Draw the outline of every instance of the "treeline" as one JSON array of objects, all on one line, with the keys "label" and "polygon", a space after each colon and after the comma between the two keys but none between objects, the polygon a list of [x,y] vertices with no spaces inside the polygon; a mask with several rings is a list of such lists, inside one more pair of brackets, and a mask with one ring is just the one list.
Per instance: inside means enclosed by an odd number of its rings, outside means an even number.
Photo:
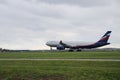
[{"label": "treeline", "polygon": [[4,49],[0,48],[0,52],[9,52],[12,51],[8,49]]}]

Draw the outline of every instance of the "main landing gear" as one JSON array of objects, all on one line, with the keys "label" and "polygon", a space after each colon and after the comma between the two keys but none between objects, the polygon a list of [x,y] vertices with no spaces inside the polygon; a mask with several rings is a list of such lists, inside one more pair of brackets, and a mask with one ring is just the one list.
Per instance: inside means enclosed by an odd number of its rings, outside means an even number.
[{"label": "main landing gear", "polygon": [[69,49],[69,52],[73,52],[74,51],[79,52],[83,51],[80,49]]}]

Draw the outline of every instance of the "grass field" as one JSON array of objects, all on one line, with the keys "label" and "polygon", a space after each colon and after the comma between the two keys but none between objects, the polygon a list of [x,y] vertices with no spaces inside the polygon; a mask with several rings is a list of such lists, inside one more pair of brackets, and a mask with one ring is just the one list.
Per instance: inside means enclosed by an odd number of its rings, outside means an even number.
[{"label": "grass field", "polygon": [[[44,61],[38,60],[39,61],[27,60],[20,60],[22,61],[16,60],[0,60],[0,80],[120,80],[120,62],[104,61],[58,61],[50,61],[48,60]],[[5,53],[0,53],[0,59],[10,58],[44,58],[42,59],[49,58],[70,58],[97,58],[116,59],[120,59],[120,53],[118,52],[20,52],[13,52],[9,53],[7,52]]]},{"label": "grass field", "polygon": [[120,62],[101,62],[93,61],[95,62],[89,61],[0,61],[0,80],[120,80]]},{"label": "grass field", "polygon": [[44,59],[48,58],[52,59],[51,58],[53,59],[58,58],[56,59],[62,58],[66,58],[70,59],[74,58],[73,59],[86,58],[84,59],[89,58],[104,59],[120,59],[120,51],[114,51],[112,52],[6,52],[0,53],[0,58],[33,58],[38,59],[39,58]]}]

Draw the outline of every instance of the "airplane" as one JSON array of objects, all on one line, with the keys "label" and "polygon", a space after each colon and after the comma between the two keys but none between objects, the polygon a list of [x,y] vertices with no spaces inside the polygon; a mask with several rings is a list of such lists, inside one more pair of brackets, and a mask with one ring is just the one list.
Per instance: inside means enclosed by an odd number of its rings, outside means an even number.
[{"label": "airplane", "polygon": [[69,42],[63,42],[62,40],[58,41],[48,41],[46,44],[48,47],[49,45],[52,51],[52,47],[56,47],[57,50],[65,50],[67,47],[69,50],[70,51],[76,51],[74,50],[79,51],[81,51],[83,49],[89,49],[101,47],[107,45],[111,44],[108,42],[108,40],[110,36],[110,33],[113,31],[107,31],[101,38],[101,39],[96,42],[92,43],[87,43],[83,42],[85,43],[81,42],[71,42],[73,41]]}]

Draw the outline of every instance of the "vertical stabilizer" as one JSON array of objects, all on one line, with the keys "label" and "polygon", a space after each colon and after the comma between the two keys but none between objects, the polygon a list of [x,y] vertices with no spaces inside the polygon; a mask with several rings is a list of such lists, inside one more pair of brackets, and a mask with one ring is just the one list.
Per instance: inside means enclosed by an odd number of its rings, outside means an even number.
[{"label": "vertical stabilizer", "polygon": [[105,36],[101,36],[103,37],[97,42],[106,42],[106,44],[110,36],[110,33],[113,31],[108,31],[103,35]]}]

